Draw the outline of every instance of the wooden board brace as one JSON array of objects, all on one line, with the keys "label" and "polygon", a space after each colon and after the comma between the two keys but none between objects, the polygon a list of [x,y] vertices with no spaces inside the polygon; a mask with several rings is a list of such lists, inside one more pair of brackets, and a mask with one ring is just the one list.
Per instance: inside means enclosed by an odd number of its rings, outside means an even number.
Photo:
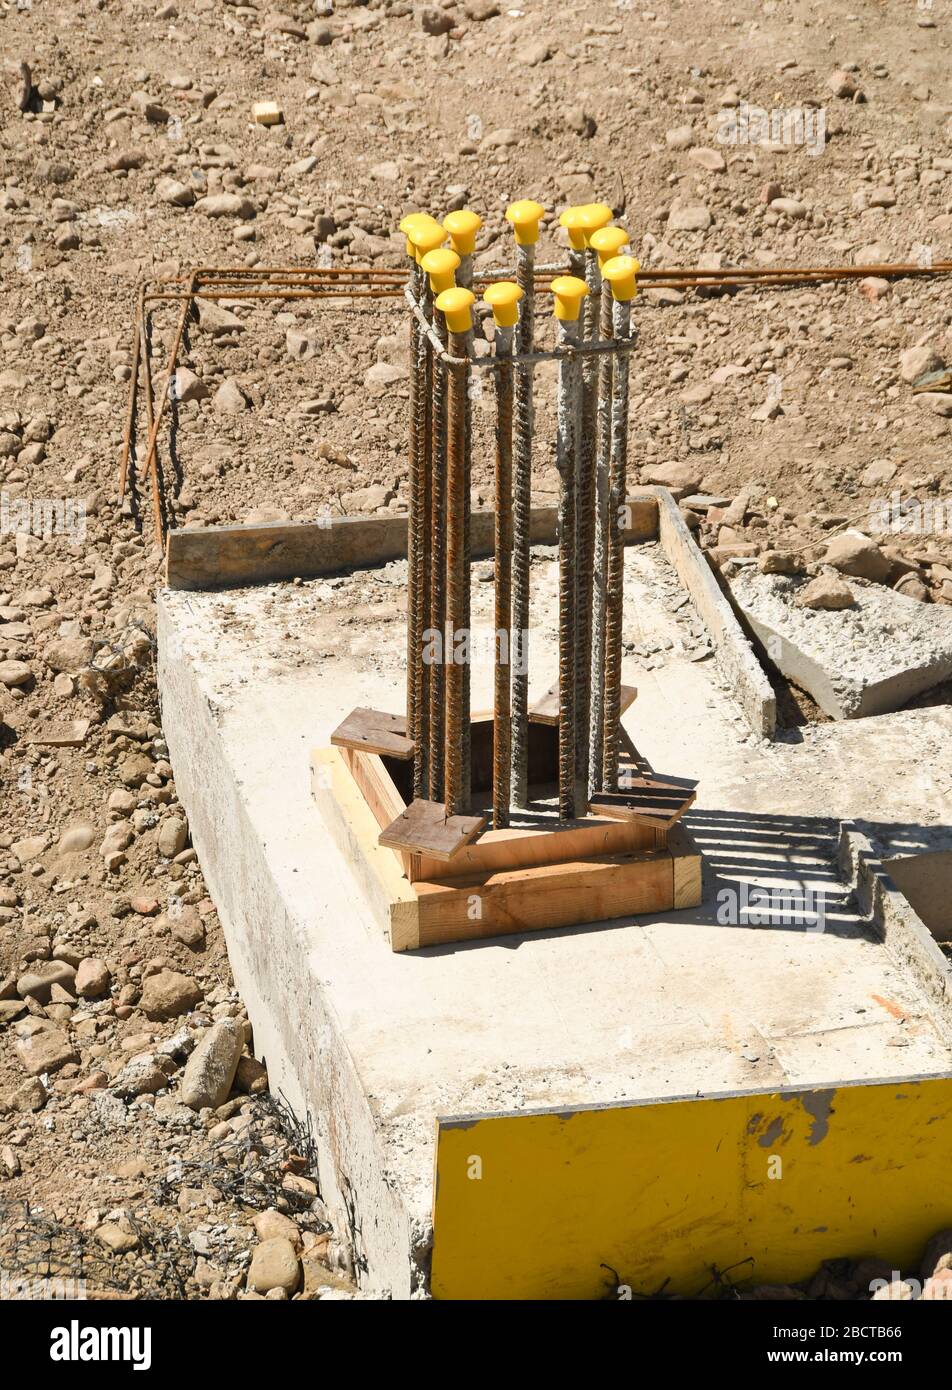
[{"label": "wooden board brace", "polygon": [[625,790],[617,792],[598,792],[590,798],[589,809],[593,814],[633,821],[665,830],[676,822],[695,801],[697,782],[685,779],[625,774],[623,769]]},{"label": "wooden board brace", "polygon": [[331,735],[331,745],[354,749],[364,752],[381,754],[404,760],[413,759],[415,742],[407,736],[406,717],[379,711],[364,707],[356,707]]},{"label": "wooden board brace", "polygon": [[462,847],[472,840],[487,823],[486,817],[459,815],[448,816],[445,804],[417,798],[380,833],[378,842],[388,848],[424,854],[443,862],[449,861]]},{"label": "wooden board brace", "polygon": [[[559,688],[556,682],[532,707],[530,711],[530,718],[535,722],[557,727],[559,722]],[[637,697],[637,688],[631,686],[621,685],[620,715],[625,713]]]}]

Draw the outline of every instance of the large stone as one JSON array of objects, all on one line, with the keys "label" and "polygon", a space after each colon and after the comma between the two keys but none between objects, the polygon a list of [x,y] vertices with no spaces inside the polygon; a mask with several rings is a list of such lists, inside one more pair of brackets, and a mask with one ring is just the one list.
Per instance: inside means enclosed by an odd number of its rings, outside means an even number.
[{"label": "large stone", "polygon": [[816,610],[836,611],[851,607],[855,603],[853,592],[845,582],[834,575],[823,574],[816,577],[801,590],[798,596],[798,602],[804,607]]},{"label": "large stone", "polygon": [[250,199],[229,193],[222,193],[201,198],[195,205],[196,211],[200,212],[211,218],[226,217],[235,217],[246,220],[255,217],[255,208]]},{"label": "large stone", "polygon": [[208,387],[192,370],[180,366],[175,373],[169,388],[170,397],[184,403],[206,399],[210,394]]},{"label": "large stone", "polygon": [[67,1064],[79,1062],[79,1055],[66,1033],[50,1024],[43,1024],[36,1020],[28,1020],[14,1048],[27,1074],[36,1075],[55,1072]]},{"label": "large stone", "polygon": [[271,1289],[281,1289],[290,1296],[297,1287],[300,1276],[299,1261],[293,1245],[285,1237],[275,1237],[264,1241],[254,1249],[248,1272],[246,1284],[249,1290],[266,1295]]},{"label": "large stone", "polygon": [[55,983],[73,993],[76,971],[73,966],[62,960],[35,961],[28,971],[24,972],[17,980],[17,991],[21,998],[30,997],[44,1004],[49,1002],[51,989]]},{"label": "large stone", "polygon": [[673,461],[658,465],[650,465],[642,471],[642,481],[648,484],[658,485],[669,489],[677,498],[696,492],[700,484],[700,474],[695,465],[686,462]]},{"label": "large stone", "polygon": [[934,347],[927,344],[912,347],[903,352],[900,357],[900,375],[905,382],[912,383],[926,373],[941,369],[944,364]]},{"label": "large stone", "polygon": [[13,659],[0,661],[0,683],[8,688],[20,687],[28,683],[33,678],[33,673],[29,665],[25,662]]},{"label": "large stone", "polygon": [[172,859],[184,849],[187,837],[187,824],[177,816],[166,817],[161,823],[157,833],[157,847],[160,854],[166,858]]},{"label": "large stone", "polygon": [[53,671],[76,674],[88,666],[92,659],[95,648],[93,639],[85,637],[63,637],[52,642],[43,653],[44,659]]},{"label": "large stone", "polygon": [[139,1006],[148,1018],[159,1021],[171,1019],[189,1011],[202,1001],[202,992],[194,979],[178,972],[166,969],[149,976],[144,983]]},{"label": "large stone", "polygon": [[670,231],[705,231],[712,225],[713,218],[707,207],[699,202],[679,198],[675,198],[670,209],[667,224]]},{"label": "large stone", "polygon": [[253,1224],[260,1242],[272,1239],[283,1238],[295,1247],[299,1247],[301,1242],[301,1236],[299,1228],[292,1220],[282,1213],[271,1208],[264,1211],[258,1212],[253,1218]]},{"label": "large stone", "polygon": [[244,331],[244,321],[234,313],[214,301],[200,299],[196,301],[199,324],[202,329],[208,332],[214,337],[218,337]]},{"label": "large stone", "polygon": [[875,541],[857,531],[848,531],[828,541],[824,561],[842,573],[880,583],[886,583],[892,571],[892,563],[882,553]]},{"label": "large stone", "polygon": [[39,833],[17,841],[11,846],[12,852],[21,864],[26,864],[40,857],[49,846],[49,837],[44,833]]},{"label": "large stone", "polygon": [[74,982],[77,995],[82,998],[96,998],[106,993],[110,987],[111,975],[106,963],[98,958],[84,958],[77,968]]},{"label": "large stone", "polygon": [[61,854],[78,853],[90,848],[96,839],[96,829],[91,825],[84,822],[77,822],[67,827],[61,836],[57,844],[57,852]]},{"label": "large stone", "polygon": [[219,414],[231,415],[241,413],[247,409],[248,401],[237,382],[232,378],[228,378],[219,386],[214,395],[212,402],[213,410]]},{"label": "large stone", "polygon": [[228,1098],[243,1045],[243,1029],[234,1019],[224,1019],[213,1025],[198,1044],[186,1065],[180,1088],[182,1102],[195,1110],[218,1107]]}]

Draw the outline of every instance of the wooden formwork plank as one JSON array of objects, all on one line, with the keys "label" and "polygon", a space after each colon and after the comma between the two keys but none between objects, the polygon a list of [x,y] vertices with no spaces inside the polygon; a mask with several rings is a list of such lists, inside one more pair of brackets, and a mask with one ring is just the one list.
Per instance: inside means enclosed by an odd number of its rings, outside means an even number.
[{"label": "wooden formwork plank", "polygon": [[636,823],[590,817],[575,824],[546,832],[523,828],[484,831],[476,842],[463,847],[447,865],[422,855],[412,879],[443,879],[453,877],[474,877],[479,875],[574,861],[584,858],[631,853],[655,848],[658,844],[654,827],[640,826]]},{"label": "wooden formwork plank", "polygon": [[394,951],[406,950],[419,936],[417,897],[392,853],[377,844],[378,827],[373,813],[345,762],[346,750],[330,749],[313,750],[311,757],[311,780],[312,792],[329,833],[348,864],[376,919]]},{"label": "wooden formwork plank", "polygon": [[499,935],[603,921],[639,914],[663,911],[673,906],[673,869],[670,854],[630,855],[538,867],[449,882],[420,882],[413,885],[419,905],[419,947],[482,939]]},{"label": "wooden formwork plank", "polygon": [[[169,588],[189,590],[275,582],[298,577],[305,578],[386,563],[406,556],[408,519],[405,515],[329,517],[311,521],[213,527],[188,527],[169,531],[166,548],[166,582]],[[627,499],[625,542],[632,543],[654,539],[658,533],[658,505],[655,496],[634,494]],[[474,557],[493,554],[495,513],[481,508],[472,512],[471,549]],[[536,505],[530,511],[530,543],[551,545],[556,540],[557,507]]]},{"label": "wooden formwork plank", "polygon": [[681,821],[670,828],[665,837],[668,850],[672,857],[673,875],[673,905],[675,909],[681,910],[699,906],[702,900],[703,889],[702,880],[702,859],[690,832]]}]

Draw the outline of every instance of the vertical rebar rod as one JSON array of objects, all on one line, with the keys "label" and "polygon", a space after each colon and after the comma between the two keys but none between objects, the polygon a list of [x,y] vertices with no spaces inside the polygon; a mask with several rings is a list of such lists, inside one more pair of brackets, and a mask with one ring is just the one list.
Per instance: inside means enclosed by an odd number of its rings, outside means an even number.
[{"label": "vertical rebar rod", "polygon": [[141,345],[141,326],[144,309],[145,285],[139,289],[133,334],[131,372],[129,385],[127,413],[120,464],[118,490],[120,505],[125,494],[133,435],[136,419],[136,407]]},{"label": "vertical rebar rod", "polygon": [[[595,487],[595,545],[593,569],[592,631],[589,796],[602,789],[604,729],[605,622],[609,530],[609,479],[611,444],[611,416],[613,381],[613,363],[611,354],[605,353],[598,364],[597,443]],[[613,338],[613,298],[609,282],[602,282],[600,307],[600,337],[608,342]]]},{"label": "vertical rebar rod", "polygon": [[[411,320],[410,425],[408,459],[410,515],[408,527],[407,652],[406,673],[407,715],[407,735],[414,741],[413,778],[413,797],[422,797],[425,760],[421,737],[422,643],[424,608],[422,591],[424,535],[426,517],[424,513],[427,433],[426,353],[425,336],[415,315]],[[417,304],[422,307],[424,279],[421,269],[415,264],[411,271],[411,292]]]},{"label": "vertical rebar rod", "polygon": [[[529,634],[531,473],[533,429],[533,368],[528,365],[516,369],[514,385],[513,511],[512,598],[512,702],[511,706],[512,768],[511,800],[514,805],[525,808],[528,804],[528,646]],[[518,353],[532,352],[534,339],[534,273],[535,245],[517,245],[517,283],[523,292],[517,335]]]},{"label": "vertical rebar rod", "polygon": [[[464,629],[469,576],[465,568],[467,510],[465,504],[466,472],[466,438],[467,370],[462,364],[448,367],[446,582],[446,626],[444,642],[445,676],[445,745],[444,756],[445,802],[448,816],[464,812],[463,726],[464,666],[456,659],[456,636]],[[467,336],[450,332],[448,345],[450,355],[457,358],[466,357]]]},{"label": "vertical rebar rod", "polygon": [[[463,602],[461,626],[465,634],[464,648],[466,657],[462,670],[462,800],[464,813],[468,813],[472,786],[471,664],[472,658],[471,581],[471,504],[472,482],[472,409],[473,377],[468,367],[464,367],[463,504]],[[473,334],[471,330],[460,337],[461,353],[468,361],[473,353]]]},{"label": "vertical rebar rod", "polygon": [[[428,334],[421,331],[424,354],[423,387],[425,396],[425,420],[422,483],[419,487],[421,518],[421,555],[419,561],[420,604],[422,608],[420,649],[417,658],[418,712],[421,771],[418,795],[426,796],[429,778],[429,716],[432,664],[425,658],[428,650],[424,634],[432,629],[430,602],[431,585],[432,537],[429,524],[432,507],[432,485],[435,442],[433,408],[433,384],[435,369],[433,346]],[[424,275],[422,287],[423,310],[429,322],[434,318],[432,294],[428,277]]]},{"label": "vertical rebar rod", "polygon": [[[466,371],[466,384],[464,446],[465,493],[464,500],[465,519],[463,560],[465,575],[463,621],[461,625],[466,631],[466,650],[471,653],[471,629],[470,595],[471,573],[470,530],[472,474],[472,376]],[[471,793],[472,775],[471,704],[471,664],[468,658],[462,671],[462,701],[463,705],[462,746],[463,773],[462,794],[464,804],[467,810]],[[461,288],[471,289],[473,280],[473,256],[463,252],[455,274],[456,284]],[[463,355],[469,358],[472,354],[473,336],[471,331],[459,337],[464,347]]]},{"label": "vertical rebar rod", "polygon": [[[606,612],[605,700],[603,756],[603,790],[616,791],[618,783],[620,706],[624,581],[624,523],[623,510],[626,503],[629,369],[627,353],[618,353],[615,361],[611,416],[611,451],[609,493],[609,539]],[[628,339],[630,330],[630,303],[616,300],[613,307],[613,327],[615,340]]]},{"label": "vertical rebar rod", "polygon": [[[495,587],[493,775],[493,826],[496,830],[509,825],[511,759],[512,573],[513,520],[512,513],[513,395],[513,367],[504,365],[494,373],[497,404],[495,502]],[[512,356],[513,328],[497,325],[495,333],[495,354],[500,360]]]},{"label": "vertical rebar rod", "polygon": [[[575,676],[577,631],[576,608],[576,459],[579,370],[577,357],[573,354],[559,359],[557,394],[557,466],[560,477],[558,517],[559,580],[559,817],[562,822],[574,818],[576,803],[575,737],[576,733],[576,683]],[[578,325],[573,321],[562,319],[559,323],[559,345],[571,347],[578,342]]]},{"label": "vertical rebar rod", "polygon": [[156,548],[164,547],[164,528],[158,472],[157,451],[158,435],[167,402],[170,398],[173,377],[175,373],[178,355],[193,306],[196,275],[194,271],[188,279],[180,320],[170,349],[163,388],[149,433],[149,437],[143,472],[151,475]]},{"label": "vertical rebar rod", "polygon": [[[445,680],[447,653],[444,643],[446,611],[446,531],[447,413],[446,405],[447,383],[446,369],[434,353],[432,406],[433,460],[430,500],[430,626],[433,633],[439,634],[439,641],[435,645],[435,659],[429,673],[429,799],[439,802],[445,801],[443,781],[445,725]],[[433,314],[433,329],[442,343],[446,344],[446,330],[441,314]]]},{"label": "vertical rebar rod", "polygon": [[[594,508],[595,459],[597,440],[597,402],[598,364],[593,354],[584,359],[581,369],[580,437],[578,441],[577,509],[576,690],[576,713],[577,725],[575,739],[576,776],[581,796],[587,801],[590,744],[589,719],[591,691],[592,611],[594,546]],[[584,254],[584,277],[590,291],[582,306],[582,338],[589,343],[598,338],[600,274],[595,250],[586,250]]]}]

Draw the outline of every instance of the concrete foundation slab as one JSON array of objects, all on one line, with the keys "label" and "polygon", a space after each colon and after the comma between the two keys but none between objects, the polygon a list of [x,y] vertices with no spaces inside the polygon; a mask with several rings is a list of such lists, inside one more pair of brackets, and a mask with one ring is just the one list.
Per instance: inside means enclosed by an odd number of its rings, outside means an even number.
[{"label": "concrete foundation slab", "polygon": [[731,591],[770,660],[782,674],[812,696],[824,712],[836,719],[852,719],[896,710],[911,699],[947,679],[952,673],[952,610],[919,602],[879,585],[850,577],[847,581],[856,601],[852,607],[835,611],[806,609],[797,604],[798,595],[808,582],[804,577],[768,574],[744,568],[731,581]]},{"label": "concrete foundation slab", "polygon": [[[309,788],[309,756],[355,704],[399,711],[403,699],[405,563],[347,576],[219,593],[161,592],[159,603],[159,685],[177,786],[228,940],[232,964],[274,1085],[313,1120],[320,1152],[322,1189],[335,1220],[351,1238],[362,1285],[401,1298],[427,1290],[435,1117],[492,1114],[788,1085],[820,1085],[951,1070],[952,1057],[930,999],[862,918],[835,869],[840,819],[874,825],[879,842],[915,849],[952,810],[952,711],[940,709],[803,730],[795,743],[758,739],[713,662],[691,660],[682,638],[685,608],[669,598],[677,583],[656,544],[628,550],[624,680],[640,689],[624,727],[656,771],[699,778],[698,802],[685,819],[706,860],[704,901],[688,911],[400,954],[389,951],[347,863],[328,836]],[[533,565],[531,700],[542,695],[556,674],[555,569],[550,556],[538,555]],[[473,669],[473,707],[489,707],[492,669],[489,661]],[[491,626],[491,586],[475,586],[474,623]],[[753,887],[775,893],[752,901]]]}]

